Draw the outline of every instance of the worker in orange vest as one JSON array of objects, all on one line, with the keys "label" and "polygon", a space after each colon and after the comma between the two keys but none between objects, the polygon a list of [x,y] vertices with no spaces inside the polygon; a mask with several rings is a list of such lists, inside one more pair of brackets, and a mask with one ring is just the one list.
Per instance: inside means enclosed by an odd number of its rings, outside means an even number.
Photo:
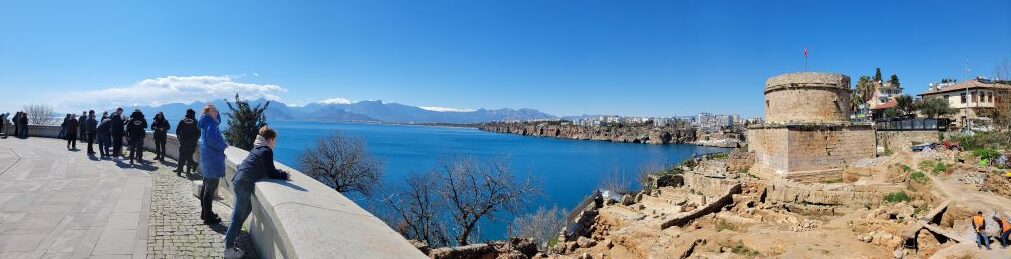
[{"label": "worker in orange vest", "polygon": [[985,219],[983,215],[982,211],[978,211],[977,214],[972,217],[972,221],[974,229],[976,233],[977,239],[977,246],[981,249],[984,245],[988,250],[992,250],[989,243],[989,238],[983,232],[985,229]]},{"label": "worker in orange vest", "polygon": [[994,215],[993,219],[999,224],[1001,231],[1001,233],[998,239],[1000,242],[1003,248],[1007,248],[1009,244],[1009,233],[1011,233],[1011,224],[1006,220],[1000,218]]}]

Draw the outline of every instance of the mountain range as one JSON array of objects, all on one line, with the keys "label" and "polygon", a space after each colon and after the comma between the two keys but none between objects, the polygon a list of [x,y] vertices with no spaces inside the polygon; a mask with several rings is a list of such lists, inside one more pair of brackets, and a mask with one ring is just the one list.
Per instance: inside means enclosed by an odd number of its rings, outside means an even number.
[{"label": "mountain range", "polygon": [[[532,109],[488,109],[464,110],[424,108],[396,103],[386,103],[381,100],[371,101],[347,102],[342,103],[328,102],[313,103],[303,106],[288,105],[278,101],[270,101],[269,107],[265,113],[268,120],[300,120],[323,121],[361,122],[404,123],[418,124],[433,123],[467,124],[511,120],[553,119],[558,117]],[[138,106],[150,120],[153,116],[153,112],[163,112],[168,119],[173,121],[184,116],[186,109],[193,109],[199,114],[201,110],[208,102],[195,102],[190,104],[175,103],[156,106]],[[224,100],[216,100],[208,103],[216,105],[223,114],[228,112],[228,106]],[[249,100],[252,106],[267,103],[265,99]]]}]

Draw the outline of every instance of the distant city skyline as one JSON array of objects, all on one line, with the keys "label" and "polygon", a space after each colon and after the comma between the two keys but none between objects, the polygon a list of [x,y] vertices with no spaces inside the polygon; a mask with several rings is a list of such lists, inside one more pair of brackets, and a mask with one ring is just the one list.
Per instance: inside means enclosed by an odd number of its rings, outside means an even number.
[{"label": "distant city skyline", "polygon": [[855,81],[880,67],[885,78],[897,73],[907,95],[925,92],[930,82],[993,75],[994,66],[1011,58],[1011,1],[861,1],[817,2],[795,1],[757,2],[716,1],[694,2],[657,1],[637,2],[513,1],[348,1],[316,3],[253,1],[190,1],[158,2],[110,1],[99,4],[75,1],[0,1],[0,90],[6,98],[0,104],[0,112],[14,111],[26,103],[49,103],[66,110],[115,105],[182,103],[228,98],[239,92],[247,98],[269,98],[298,106],[316,102],[340,103],[367,100],[381,100],[441,111],[464,111],[482,108],[530,108],[558,116],[601,115],[664,117],[692,115],[700,113],[739,114],[745,118],[762,117],[762,88],[768,76],[805,70],[804,48],[809,51],[806,70],[847,74]]}]

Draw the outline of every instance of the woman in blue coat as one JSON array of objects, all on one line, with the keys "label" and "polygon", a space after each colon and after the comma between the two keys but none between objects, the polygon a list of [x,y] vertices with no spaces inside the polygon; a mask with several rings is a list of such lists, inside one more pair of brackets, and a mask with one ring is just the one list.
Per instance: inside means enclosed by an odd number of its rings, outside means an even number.
[{"label": "woman in blue coat", "polygon": [[221,222],[220,217],[212,212],[212,205],[220,178],[224,177],[225,173],[225,150],[227,145],[222,134],[219,129],[220,120],[220,116],[218,111],[214,105],[209,104],[204,107],[202,115],[198,122],[198,126],[201,130],[200,155],[200,167],[203,178],[203,188],[201,194],[201,217],[206,224],[216,224]]}]

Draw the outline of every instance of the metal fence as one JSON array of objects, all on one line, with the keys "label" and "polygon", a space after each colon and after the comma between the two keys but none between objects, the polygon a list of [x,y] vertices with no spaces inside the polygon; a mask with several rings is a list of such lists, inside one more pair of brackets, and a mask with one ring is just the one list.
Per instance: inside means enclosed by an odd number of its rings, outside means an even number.
[{"label": "metal fence", "polygon": [[931,130],[942,131],[947,130],[950,122],[948,119],[902,119],[900,120],[883,120],[875,121],[875,126],[877,130],[890,131],[903,131],[926,130]]}]

